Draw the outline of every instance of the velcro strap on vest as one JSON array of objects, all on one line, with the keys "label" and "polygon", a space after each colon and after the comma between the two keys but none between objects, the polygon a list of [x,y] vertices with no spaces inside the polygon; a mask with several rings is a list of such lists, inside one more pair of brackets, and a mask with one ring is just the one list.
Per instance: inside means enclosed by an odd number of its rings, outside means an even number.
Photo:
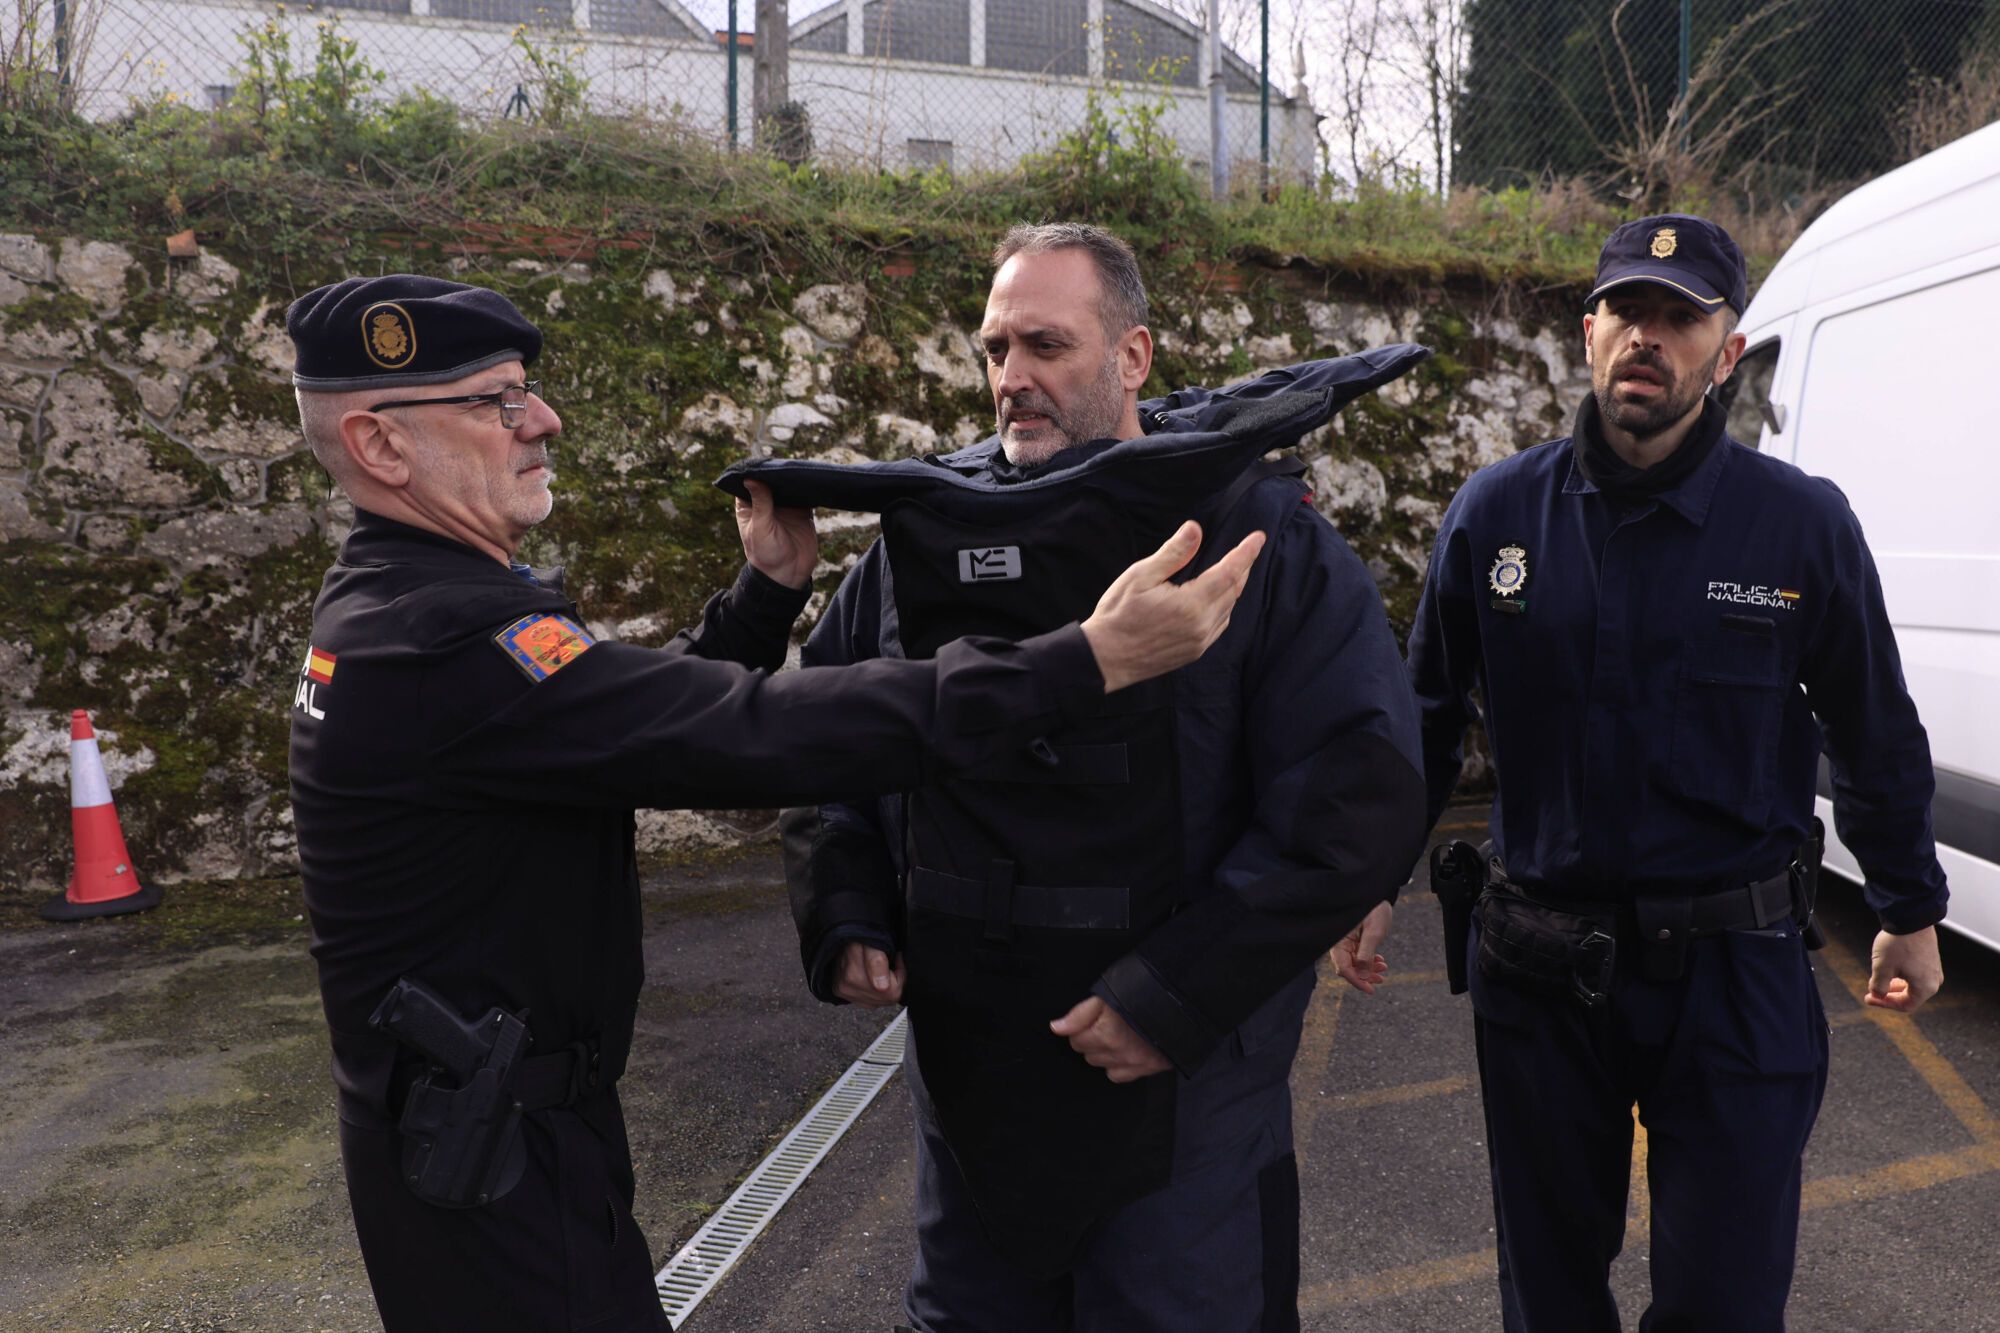
[{"label": "velcro strap on vest", "polygon": [[[1053,887],[1013,883],[1010,878],[1005,922],[1014,926],[1052,928],[1118,930],[1130,928],[1130,889],[1123,886]],[[963,878],[920,867],[911,871],[910,904],[913,908],[989,922],[989,934],[994,924],[988,910],[995,904],[993,881]]]}]

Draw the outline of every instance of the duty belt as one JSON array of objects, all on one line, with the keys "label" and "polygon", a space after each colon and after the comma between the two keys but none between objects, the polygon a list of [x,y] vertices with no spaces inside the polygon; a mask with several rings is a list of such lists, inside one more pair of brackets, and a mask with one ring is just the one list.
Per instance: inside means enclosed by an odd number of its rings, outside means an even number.
[{"label": "duty belt", "polygon": [[601,1050],[596,1039],[572,1043],[564,1049],[525,1059],[518,1067],[512,1087],[513,1095],[525,1112],[567,1106],[587,1100],[603,1090]]},{"label": "duty belt", "polygon": [[1798,919],[1803,927],[1810,917],[1811,905],[1797,896],[1794,868],[1745,886],[1691,896],[1643,895],[1620,901],[1582,901],[1510,885],[1530,900],[1602,920],[1636,945],[1644,974],[1653,979],[1671,979],[1683,975],[1689,941],[1735,930],[1764,930]]},{"label": "duty belt", "polygon": [[[603,1078],[600,1042],[594,1039],[574,1042],[560,1050],[521,1059],[515,1064],[508,1089],[523,1113],[575,1105],[594,1097],[610,1086]],[[428,1066],[419,1060],[401,1059],[391,1080],[390,1107],[401,1108],[413,1083],[427,1072]],[[337,1090],[344,1120],[363,1126],[383,1123],[383,1112],[344,1089]]]}]

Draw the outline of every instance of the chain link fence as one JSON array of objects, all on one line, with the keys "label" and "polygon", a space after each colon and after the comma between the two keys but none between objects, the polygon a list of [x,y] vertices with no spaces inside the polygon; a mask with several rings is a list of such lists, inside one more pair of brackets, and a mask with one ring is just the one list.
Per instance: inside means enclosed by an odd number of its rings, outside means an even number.
[{"label": "chain link fence", "polygon": [[[638,116],[746,146],[768,140],[788,155],[889,168],[985,169],[1008,166],[1084,124],[1094,103],[1114,134],[1142,123],[1169,136],[1205,171],[1211,143],[1206,36],[1189,18],[1146,0],[829,0],[792,4],[784,32],[785,70],[771,89],[759,65],[753,6],[744,2],[733,54],[721,0],[385,0],[323,5],[280,5],[242,0],[12,0],[18,22],[55,70],[57,32],[66,33],[61,63],[78,110],[102,120],[158,98],[218,108],[238,94],[253,43],[306,67],[326,33],[354,42],[354,57],[385,76],[376,96],[424,92],[449,99],[474,116],[536,116],[551,98],[578,97],[598,112]],[[1310,180],[1320,165],[1313,110],[1300,89],[1262,88],[1257,65],[1224,47],[1223,140],[1231,167],[1253,179],[1266,161],[1281,180]]]},{"label": "chain link fence", "polygon": [[[2000,116],[2000,0],[1015,0],[482,0],[374,0],[292,7],[249,0],[0,0],[13,10],[0,61],[68,81],[75,106],[101,120],[158,98],[218,107],[237,95],[254,34],[304,68],[329,31],[353,42],[355,57],[385,76],[374,96],[422,92],[451,100],[474,117],[537,116],[561,98],[786,156],[888,168],[1005,168],[1098,116],[1108,135],[1163,132],[1206,174],[1215,140],[1209,93],[1208,4],[1220,5],[1221,149],[1235,183],[1313,181],[1338,192],[1378,184],[1439,190],[1583,180],[1594,192],[1644,205],[1716,194],[1796,205],[1868,177]],[[761,39],[757,13],[783,41]]]},{"label": "chain link fence", "polygon": [[1492,186],[1571,176],[1595,178],[1629,199],[1653,201],[1692,185],[1752,200],[1804,199],[1872,177],[1993,119],[1990,52],[2000,31],[2000,6],[1981,0],[1476,0],[1463,7],[1463,46],[1449,168],[1453,182]]}]

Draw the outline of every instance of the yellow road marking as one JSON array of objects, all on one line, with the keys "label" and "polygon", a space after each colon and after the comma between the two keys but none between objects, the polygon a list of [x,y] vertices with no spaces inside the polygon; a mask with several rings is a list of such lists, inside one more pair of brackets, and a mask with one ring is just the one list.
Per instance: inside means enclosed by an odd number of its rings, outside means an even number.
[{"label": "yellow road marking", "polygon": [[[1832,1028],[1874,1023],[1975,1141],[1970,1147],[1897,1161],[1877,1168],[1804,1182],[1802,1212],[1906,1194],[2000,1170],[2000,1121],[1948,1060],[1921,1031],[1911,1015],[1864,1005],[1869,971],[1838,941],[1830,940],[1821,956],[1860,1007],[1828,1017]],[[1492,1248],[1316,1284],[1301,1291],[1301,1313],[1318,1313],[1397,1296],[1497,1277],[1497,1253]],[[1469,1077],[1376,1090],[1327,1102],[1320,1109],[1353,1110],[1469,1090]],[[1650,1222],[1650,1189],[1646,1173],[1647,1137],[1635,1106],[1629,1242],[1646,1238]],[[1309,1012],[1307,1033],[1321,1067],[1329,1060],[1341,996],[1338,990],[1317,1030]],[[1385,977],[1384,986],[1443,982],[1446,974],[1441,969]],[[1929,1002],[1922,1013],[1964,1006],[1971,997],[1951,996]],[[1433,895],[1403,895],[1405,903]]]},{"label": "yellow road marking", "polygon": [[1355,1304],[1478,1280],[1497,1281],[1497,1251],[1491,1248],[1474,1253],[1429,1261],[1381,1272],[1317,1284],[1300,1292],[1301,1313],[1322,1313]]},{"label": "yellow road marking", "polygon": [[1980,1143],[1955,1151],[1902,1160],[1862,1172],[1807,1181],[1803,1187],[1803,1209],[1807,1211],[1920,1191],[1943,1183],[2000,1170],[2000,1144]]},{"label": "yellow road marking", "polygon": [[[1900,1161],[1866,1171],[1810,1181],[1804,1185],[1802,1207],[1805,1212],[1919,1191],[1940,1184],[2000,1170],[2000,1145],[1980,1143],[1955,1151]],[[1324,1312],[1343,1305],[1388,1298],[1480,1279],[1496,1280],[1497,1255],[1493,1248],[1452,1257],[1427,1261],[1359,1276],[1317,1284],[1301,1293],[1301,1312]],[[1635,1160],[1643,1146],[1643,1128],[1635,1125]],[[1645,1237],[1643,1227],[1628,1234],[1628,1243]],[[1635,1193],[1643,1181],[1635,1161]]]},{"label": "yellow road marking", "polygon": [[1643,1241],[1650,1233],[1650,1188],[1647,1170],[1648,1142],[1646,1129],[1639,1119],[1637,1105],[1632,1108],[1633,1120],[1632,1157],[1629,1178],[1629,1209],[1627,1243]]},{"label": "yellow road marking", "polygon": [[1379,984],[1383,986],[1394,986],[1398,987],[1425,984],[1445,984],[1448,980],[1448,973],[1443,969],[1415,972],[1398,973],[1392,972],[1386,975]]},{"label": "yellow road marking", "polygon": [[[1920,1012],[1926,1016],[1945,1011],[1969,1007],[1974,1004],[1977,997],[1963,993],[1939,995],[1927,1002]],[[1831,1028],[1839,1029],[1872,1023],[1878,1011],[1868,1007],[1861,1007],[1828,1015],[1828,1023]]]},{"label": "yellow road marking", "polygon": [[[1341,1008],[1347,987],[1334,973],[1330,962],[1322,958],[1319,970],[1319,981],[1306,1015],[1298,1053],[1293,1066],[1306,1072],[1324,1085],[1331,1082],[1331,1054]],[[1320,1108],[1316,1108],[1297,1129],[1300,1149],[1308,1149],[1316,1137]]]},{"label": "yellow road marking", "polygon": [[1470,1077],[1460,1076],[1419,1083],[1411,1083],[1328,1098],[1321,1103],[1319,1110],[1343,1112],[1356,1111],[1467,1091],[1473,1085]]},{"label": "yellow road marking", "polygon": [[[1919,1029],[1911,1015],[1873,1007],[1863,1007],[1867,1019],[1876,1025],[1975,1140],[1985,1144],[2000,1142],[2000,1121],[1935,1046]],[[1829,939],[1821,956],[1859,1004],[1863,1001],[1868,989],[1868,971],[1842,943]]]}]

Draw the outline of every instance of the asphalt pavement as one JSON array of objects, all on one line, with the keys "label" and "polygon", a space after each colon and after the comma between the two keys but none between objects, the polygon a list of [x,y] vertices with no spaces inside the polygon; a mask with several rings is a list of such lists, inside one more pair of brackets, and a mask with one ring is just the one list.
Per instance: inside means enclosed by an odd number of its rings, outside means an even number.
[{"label": "asphalt pavement", "polygon": [[[2000,1267],[1986,1249],[2000,1200],[2000,1018],[2000,955],[1946,938],[1947,990],[1915,1019],[1861,1006],[1872,927],[1856,889],[1832,883],[1821,913],[1831,941],[1815,965],[1832,1032],[1832,1071],[1825,1105],[1808,1152],[1800,1256],[1788,1326],[1799,1333],[1876,1328],[1949,1333],[2000,1330]],[[1302,1326],[1311,1333],[1360,1327],[1430,1333],[1499,1329],[1490,1202],[1467,1000],[1446,993],[1439,911],[1421,878],[1404,893],[1390,943],[1391,983],[1367,998],[1322,974],[1294,1077],[1302,1184]],[[890,1329],[911,1258],[912,1137],[907,1094],[893,1082],[711,1297],[684,1324],[689,1333],[786,1333]],[[1641,1131],[1626,1249],[1613,1273],[1627,1329],[1635,1328],[1646,1301],[1648,1240]],[[1453,818],[1470,834],[1472,813]]]},{"label": "asphalt pavement", "polygon": [[[378,1327],[347,1213],[334,1144],[326,1045],[293,880],[224,888],[172,887],[159,911],[92,925],[47,926],[19,893],[0,904],[0,1233],[0,1328],[218,1333]],[[1832,942],[1817,964],[1832,1031],[1834,1070],[1809,1154],[1793,1330],[2000,1331],[2000,1268],[1986,1250],[2000,1198],[2000,956],[1946,937],[1946,991],[1915,1019],[1860,1006],[1871,927],[1856,890],[1834,883],[1822,906]],[[1438,908],[1421,881],[1405,891],[1389,946],[1391,982],[1370,998],[1322,984],[1311,1009],[1295,1080],[1303,1197],[1303,1327],[1447,1332],[1498,1329],[1485,1158],[1466,1001],[1445,993]],[[632,1132],[640,1219],[662,1264],[864,1049],[889,1015],[817,1004],[804,990],[776,852],[762,849],[725,862],[655,871],[644,882],[647,977],[623,1098]],[[911,1260],[912,1137],[906,1094],[895,1079],[685,1325],[689,1333],[888,1333]],[[1629,1329],[1644,1308],[1647,1242],[1642,1175],[1616,1282]]]}]

